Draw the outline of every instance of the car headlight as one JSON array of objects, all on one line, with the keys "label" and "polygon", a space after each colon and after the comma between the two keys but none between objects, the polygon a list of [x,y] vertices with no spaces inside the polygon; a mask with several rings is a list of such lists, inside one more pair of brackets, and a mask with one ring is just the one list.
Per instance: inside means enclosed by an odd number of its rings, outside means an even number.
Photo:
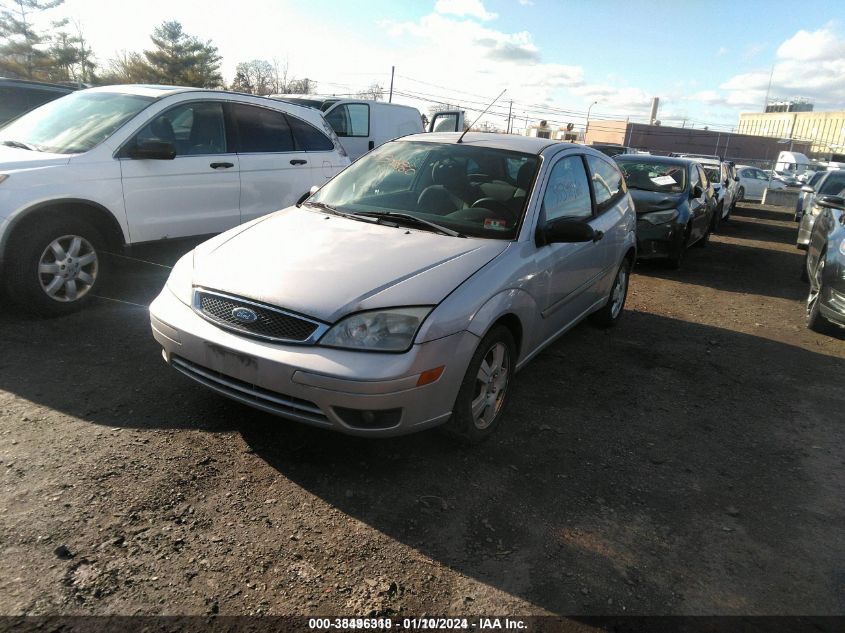
[{"label": "car headlight", "polygon": [[402,352],[409,349],[420,326],[433,307],[429,306],[368,311],[352,315],[343,319],[333,326],[319,341],[319,345],[335,347],[376,351]]},{"label": "car headlight", "polygon": [[191,251],[179,259],[172,269],[165,286],[183,303],[190,306],[192,302],[193,257],[193,251]]},{"label": "car headlight", "polygon": [[659,211],[642,214],[640,217],[644,220],[655,225],[667,223],[676,219],[679,215],[678,209],[670,209],[672,210]]}]

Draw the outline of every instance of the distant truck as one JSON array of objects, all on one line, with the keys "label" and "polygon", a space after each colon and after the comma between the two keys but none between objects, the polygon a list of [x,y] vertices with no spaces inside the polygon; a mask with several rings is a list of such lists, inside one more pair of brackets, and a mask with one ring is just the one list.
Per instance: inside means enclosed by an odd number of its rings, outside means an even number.
[{"label": "distant truck", "polygon": [[413,107],[370,100],[311,95],[275,94],[271,98],[320,110],[339,138],[343,147],[353,161],[374,148],[390,140],[411,134],[424,132],[421,113]]},{"label": "distant truck", "polygon": [[780,175],[791,176],[796,178],[811,169],[811,161],[807,156],[799,152],[781,151],[775,164],[774,171]]}]

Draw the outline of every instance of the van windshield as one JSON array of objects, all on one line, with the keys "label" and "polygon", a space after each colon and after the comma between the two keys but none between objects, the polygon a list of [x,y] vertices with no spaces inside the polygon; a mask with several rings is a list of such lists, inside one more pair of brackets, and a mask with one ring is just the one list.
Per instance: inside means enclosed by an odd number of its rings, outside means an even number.
[{"label": "van windshield", "polygon": [[63,154],[70,154],[86,152],[101,143],[126,122],[154,101],[153,97],[137,95],[84,91],[71,94],[41,106],[14,121],[0,131],[0,143],[38,151]]}]

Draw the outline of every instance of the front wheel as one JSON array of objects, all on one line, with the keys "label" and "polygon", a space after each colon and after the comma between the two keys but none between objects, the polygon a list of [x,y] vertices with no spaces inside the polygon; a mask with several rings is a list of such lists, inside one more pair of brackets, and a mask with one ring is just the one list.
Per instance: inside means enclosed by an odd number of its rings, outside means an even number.
[{"label": "front wheel", "polygon": [[591,321],[597,326],[606,328],[614,326],[621,318],[627,295],[630,277],[631,265],[631,259],[626,257],[618,269],[608,300],[604,306],[590,316]]},{"label": "front wheel", "polygon": [[737,193],[736,201],[744,201],[744,196],[745,192],[743,187],[740,187]]},{"label": "front wheel", "polygon": [[84,221],[66,218],[55,218],[42,222],[34,223],[14,236],[14,246],[10,249],[9,264],[6,274],[6,287],[9,298],[27,311],[42,316],[58,316],[75,311],[88,301],[101,280],[103,270],[101,258],[103,239],[97,230]]},{"label": "front wheel", "polygon": [[455,402],[451,419],[443,427],[444,431],[466,444],[477,444],[487,439],[501,424],[503,412],[509,393],[509,385],[514,371],[516,358],[516,348],[513,337],[507,328],[501,325],[493,328],[480,342],[470,362]]}]

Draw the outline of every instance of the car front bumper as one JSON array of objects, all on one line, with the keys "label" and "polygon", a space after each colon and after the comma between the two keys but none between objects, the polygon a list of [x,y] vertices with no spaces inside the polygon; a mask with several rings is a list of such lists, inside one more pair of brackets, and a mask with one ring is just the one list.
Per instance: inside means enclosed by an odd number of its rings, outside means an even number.
[{"label": "car front bumper", "polygon": [[684,229],[683,225],[678,225],[674,221],[662,224],[655,225],[643,220],[637,220],[637,259],[649,259],[666,258],[676,255],[682,246],[683,233]]},{"label": "car front bumper", "polygon": [[[184,375],[223,395],[258,409],[300,422],[349,434],[368,436],[391,436],[409,433],[447,422],[469,362],[478,344],[478,337],[465,331],[414,346],[407,352],[399,354],[334,349],[312,345],[282,345],[241,336],[215,326],[178,300],[166,287],[150,306],[151,325],[154,337],[162,346],[165,361]],[[417,382],[422,372],[445,365],[439,379],[418,388]]]}]

